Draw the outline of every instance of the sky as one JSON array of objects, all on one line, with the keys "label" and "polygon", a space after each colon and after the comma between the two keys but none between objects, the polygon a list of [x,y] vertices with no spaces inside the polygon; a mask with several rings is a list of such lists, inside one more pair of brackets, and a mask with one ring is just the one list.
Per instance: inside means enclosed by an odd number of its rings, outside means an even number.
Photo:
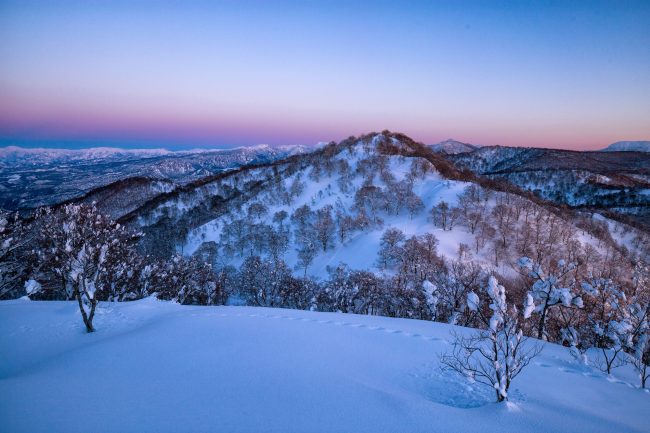
[{"label": "sky", "polygon": [[236,146],[254,144],[313,144],[386,129],[402,132],[426,144],[450,138],[477,144],[551,147],[582,150],[597,149],[619,140],[650,140],[650,1],[366,1],[198,1],[0,0],[0,146],[90,147],[97,146],[186,148]]}]

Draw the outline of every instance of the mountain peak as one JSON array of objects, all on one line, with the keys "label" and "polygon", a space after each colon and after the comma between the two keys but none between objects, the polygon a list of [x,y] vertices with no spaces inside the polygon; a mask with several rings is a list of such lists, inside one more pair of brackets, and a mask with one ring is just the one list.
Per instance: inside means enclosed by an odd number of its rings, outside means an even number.
[{"label": "mountain peak", "polygon": [[431,150],[435,152],[447,154],[457,154],[462,153],[471,152],[479,148],[480,146],[462,142],[450,138],[430,146]]}]

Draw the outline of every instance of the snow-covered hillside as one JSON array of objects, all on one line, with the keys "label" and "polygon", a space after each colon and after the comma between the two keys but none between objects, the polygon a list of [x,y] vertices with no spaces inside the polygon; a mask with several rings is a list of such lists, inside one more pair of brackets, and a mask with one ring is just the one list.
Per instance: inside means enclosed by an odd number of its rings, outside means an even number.
[{"label": "snow-covered hillside", "polygon": [[562,346],[545,344],[544,350],[514,383],[509,403],[493,404],[493,392],[440,369],[438,356],[449,350],[450,331],[474,332],[465,328],[424,321],[344,314],[247,307],[189,307],[150,298],[128,303],[101,303],[96,315],[97,333],[85,334],[79,316],[78,308],[74,302],[38,302],[22,300],[0,302],[0,430],[4,432],[195,432],[218,431],[257,432],[467,432],[488,431],[511,432],[647,432],[650,394],[633,386],[636,381],[627,367],[616,370],[611,378],[575,362]]},{"label": "snow-covered hillside", "polygon": [[[323,278],[327,276],[327,267],[335,267],[343,262],[354,269],[375,269],[382,233],[389,228],[399,228],[408,237],[433,231],[440,242],[439,249],[448,257],[456,257],[460,242],[471,244],[474,239],[464,230],[442,230],[431,223],[428,210],[442,201],[454,206],[469,183],[445,179],[424,160],[399,156],[389,156],[384,159],[385,168],[376,171],[367,161],[378,156],[373,147],[364,147],[361,141],[329,163],[335,167],[346,166],[345,171],[351,173],[346,183],[341,181],[341,173],[337,169],[314,176],[314,167],[299,171],[283,180],[282,185],[288,189],[297,182],[304,182],[304,187],[289,204],[281,202],[276,191],[269,189],[257,194],[253,203],[268,203],[266,215],[272,216],[278,212],[286,212],[289,217],[304,205],[316,209],[331,206],[331,212],[341,215],[352,215],[358,207],[359,190],[371,180],[374,185],[388,191],[394,184],[411,185],[413,197],[420,200],[418,207],[410,213],[406,205],[395,211],[377,212],[377,218],[382,219],[380,224],[369,223],[370,228],[353,234],[347,239],[337,241],[332,235],[332,248],[316,250],[314,260],[306,272],[310,275]],[[179,250],[190,256],[205,242],[224,242],[223,229],[239,216],[236,211],[226,213],[190,232],[187,241]],[[298,265],[296,236],[290,236],[289,245],[284,258],[292,268]],[[413,177],[414,167],[419,162],[427,163],[426,168],[419,177]],[[262,170],[251,179],[263,179],[272,172]],[[239,264],[243,255],[235,254],[228,263]],[[221,260],[228,260],[224,254]],[[397,207],[398,203],[388,204]],[[370,220],[375,216],[369,214]]]},{"label": "snow-covered hillside", "polygon": [[504,180],[547,200],[577,208],[590,208],[606,210],[616,216],[625,215],[624,221],[634,220],[638,224],[650,227],[650,217],[648,197],[645,192],[650,186],[650,153],[614,152],[616,150],[643,150],[639,148],[612,145],[613,147],[597,152],[581,152],[552,149],[504,147],[497,146],[483,147],[473,152],[446,156],[458,166],[466,168],[477,174],[491,178]]},{"label": "snow-covered hillside", "polygon": [[[399,146],[407,146],[396,138],[382,133],[360,139],[326,156],[321,156],[300,166],[281,164],[239,173],[203,187],[204,193],[193,192],[185,197],[166,201],[139,222],[146,226],[168,218],[180,221],[217,195],[229,204],[242,197],[228,198],[232,191],[239,191],[254,184],[254,191],[235,204],[217,211],[215,218],[205,217],[206,222],[188,231],[188,235],[176,244],[176,251],[188,256],[208,249],[218,261],[215,266],[233,265],[237,267],[249,256],[258,255],[282,259],[292,270],[320,279],[327,278],[330,270],[342,264],[358,270],[385,271],[387,266],[379,266],[378,259],[383,235],[390,230],[399,230],[406,238],[433,233],[438,242],[437,251],[449,260],[457,259],[462,245],[470,249],[471,260],[504,274],[512,274],[511,262],[504,260],[508,254],[490,248],[472,220],[487,219],[499,207],[523,206],[547,214],[546,210],[521,199],[477,190],[469,200],[467,190],[473,183],[448,179],[428,159],[381,152],[378,148],[384,143]],[[522,213],[518,211],[494,226],[505,246],[514,231],[528,229],[530,225]],[[449,225],[434,221],[432,210],[443,203],[448,207]],[[265,241],[282,236],[282,245],[272,251]],[[584,244],[601,245],[593,237],[586,235],[577,240]],[[569,232],[575,229],[565,222],[560,222]],[[310,249],[307,261],[303,260],[306,249]],[[321,234],[327,242],[318,242]],[[464,205],[458,205],[464,195]],[[468,208],[468,200],[474,203]],[[523,248],[517,254],[522,255]]]},{"label": "snow-covered hillside", "polygon": [[650,141],[618,141],[601,150],[606,152],[621,151],[631,151],[646,152],[650,152]]}]

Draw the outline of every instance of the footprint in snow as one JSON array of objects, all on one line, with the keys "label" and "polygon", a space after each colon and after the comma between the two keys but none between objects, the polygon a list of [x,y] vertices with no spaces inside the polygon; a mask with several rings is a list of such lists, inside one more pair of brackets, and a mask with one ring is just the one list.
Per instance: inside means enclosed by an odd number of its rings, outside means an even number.
[{"label": "footprint in snow", "polygon": [[611,383],[628,385],[628,386],[630,385],[626,382],[610,376],[608,378],[607,376],[607,381],[611,382]]}]

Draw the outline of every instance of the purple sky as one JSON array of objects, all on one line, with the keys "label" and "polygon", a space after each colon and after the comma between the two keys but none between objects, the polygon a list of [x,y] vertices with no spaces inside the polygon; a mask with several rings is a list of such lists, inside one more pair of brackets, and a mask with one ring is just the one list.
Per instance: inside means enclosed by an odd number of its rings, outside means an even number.
[{"label": "purple sky", "polygon": [[311,144],[384,129],[400,131],[428,144],[452,137],[472,143],[598,149],[616,140],[650,140],[650,1],[447,2],[346,2],[92,1],[0,1],[0,145],[71,147],[110,145],[129,147],[212,147],[254,144]]}]

